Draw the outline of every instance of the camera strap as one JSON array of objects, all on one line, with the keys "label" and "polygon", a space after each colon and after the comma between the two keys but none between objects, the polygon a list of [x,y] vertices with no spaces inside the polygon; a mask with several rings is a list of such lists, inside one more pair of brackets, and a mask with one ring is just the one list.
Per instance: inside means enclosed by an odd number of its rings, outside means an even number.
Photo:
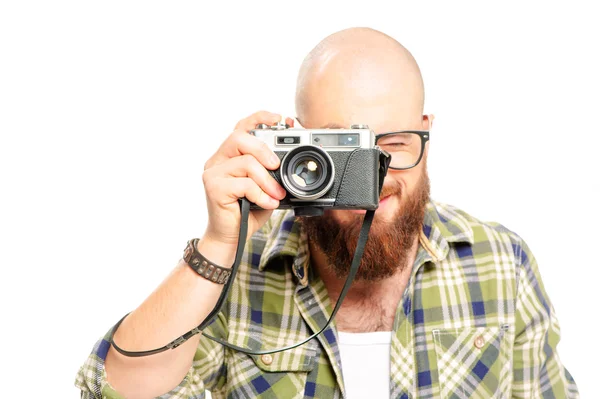
[{"label": "camera strap", "polygon": [[235,260],[231,270],[231,276],[224,286],[221,294],[214,308],[200,325],[160,348],[144,351],[128,351],[118,347],[114,341],[114,334],[122,322],[129,313],[122,318],[111,330],[109,341],[118,352],[129,357],[142,357],[160,353],[169,349],[174,349],[193,336],[199,333],[212,340],[222,345],[240,352],[253,355],[270,354],[295,348],[309,341],[325,331],[333,320],[345,297],[358,270],[365,246],[368,239],[368,235],[374,216],[375,210],[366,211],[349,273],[328,321],[321,329],[302,341],[282,348],[262,350],[255,350],[234,345],[221,338],[214,337],[203,333],[204,329],[213,322],[224,305],[241,262],[247,236],[250,205],[246,198],[240,199],[241,216],[238,245],[237,246]]}]

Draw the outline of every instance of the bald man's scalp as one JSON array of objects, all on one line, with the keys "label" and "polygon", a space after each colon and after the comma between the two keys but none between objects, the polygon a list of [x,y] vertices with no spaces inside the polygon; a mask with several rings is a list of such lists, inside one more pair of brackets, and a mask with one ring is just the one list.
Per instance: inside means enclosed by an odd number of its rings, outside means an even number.
[{"label": "bald man's scalp", "polygon": [[[397,105],[399,112],[405,113],[407,118],[413,119],[422,117],[424,98],[423,82],[419,68],[411,53],[397,41],[384,33],[368,28],[350,28],[333,34],[325,38],[307,55],[302,64],[298,75],[296,93],[296,110],[298,118],[301,122],[311,120],[312,111],[318,108],[333,106],[332,111],[351,114],[356,111],[356,107],[373,106],[383,102],[391,102]],[[344,102],[344,108],[335,110],[338,102]]]}]

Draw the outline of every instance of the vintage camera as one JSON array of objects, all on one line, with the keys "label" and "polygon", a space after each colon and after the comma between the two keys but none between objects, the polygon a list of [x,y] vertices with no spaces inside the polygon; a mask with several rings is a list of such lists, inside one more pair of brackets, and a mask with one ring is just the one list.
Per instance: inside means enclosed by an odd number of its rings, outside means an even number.
[{"label": "vintage camera", "polygon": [[[261,124],[249,132],[267,144],[281,160],[279,169],[270,172],[275,179],[286,189],[287,195],[280,203],[279,209],[294,209],[296,216],[317,216],[323,214],[325,209],[348,209],[375,210],[379,204],[379,196],[390,159],[390,155],[375,146],[375,135],[366,125],[353,125],[348,129],[306,129],[292,128],[282,123],[272,126]],[[254,204],[250,207],[256,209],[260,208]]]}]

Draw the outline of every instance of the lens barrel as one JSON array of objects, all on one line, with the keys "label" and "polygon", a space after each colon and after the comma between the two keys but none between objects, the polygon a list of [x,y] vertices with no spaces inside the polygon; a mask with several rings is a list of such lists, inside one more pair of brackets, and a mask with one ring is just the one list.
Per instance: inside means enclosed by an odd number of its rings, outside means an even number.
[{"label": "lens barrel", "polygon": [[298,147],[288,152],[282,160],[280,170],[282,182],[285,189],[291,194],[297,198],[305,200],[315,200],[327,193],[333,184],[335,175],[334,164],[329,154],[320,148],[312,145]]}]

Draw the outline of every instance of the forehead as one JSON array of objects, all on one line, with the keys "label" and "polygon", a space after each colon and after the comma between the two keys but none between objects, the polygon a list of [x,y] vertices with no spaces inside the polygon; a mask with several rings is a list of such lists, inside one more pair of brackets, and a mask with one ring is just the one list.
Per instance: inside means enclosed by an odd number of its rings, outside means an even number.
[{"label": "forehead", "polygon": [[352,125],[367,125],[376,133],[381,133],[398,130],[414,129],[419,127],[418,122],[420,118],[416,118],[409,114],[402,111],[402,108],[391,106],[371,106],[355,107],[349,106],[345,108],[338,105],[335,107],[319,107],[311,108],[305,115],[306,121],[300,121],[305,128],[348,128]]},{"label": "forehead", "polygon": [[304,108],[301,116],[306,127],[348,127],[353,124],[365,124],[378,133],[398,129],[415,128],[414,124],[421,119],[423,97],[421,80],[417,70],[413,70],[403,57],[397,56],[356,58],[344,53],[340,53],[315,64],[314,68],[306,75],[302,85]]},{"label": "forehead", "polygon": [[420,111],[412,104],[411,97],[401,85],[393,85],[389,81],[387,86],[377,79],[371,79],[375,81],[367,87],[353,84],[344,79],[334,78],[330,80],[320,79],[310,84],[306,94],[306,103],[301,122],[306,128],[347,128],[354,124],[360,124],[367,125],[377,133],[386,131],[416,128],[421,116]]}]

